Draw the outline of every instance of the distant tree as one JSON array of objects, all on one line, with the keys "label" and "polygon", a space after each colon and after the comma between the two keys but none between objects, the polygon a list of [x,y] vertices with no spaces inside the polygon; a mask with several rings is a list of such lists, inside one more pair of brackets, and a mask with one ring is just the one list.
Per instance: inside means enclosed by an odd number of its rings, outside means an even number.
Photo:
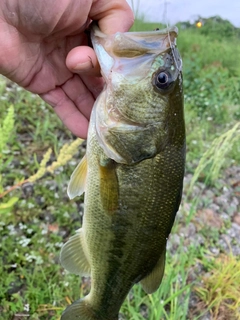
[{"label": "distant tree", "polygon": [[183,22],[179,22],[178,25],[181,29],[185,29],[192,28],[193,27],[191,23],[189,21],[185,21]]},{"label": "distant tree", "polygon": [[230,21],[223,19],[219,16],[215,16],[208,18],[204,18],[200,16],[192,23],[188,21],[181,22],[177,25],[182,29],[189,29],[187,28],[195,29],[197,28],[201,34],[203,34],[219,40],[223,38],[229,38],[236,37],[240,38],[240,28],[236,28]]},{"label": "distant tree", "polygon": [[230,21],[223,19],[219,16],[212,16],[214,17],[206,18],[201,18],[202,23],[202,27],[198,29],[200,29],[200,33],[211,36],[218,39],[225,38],[231,38],[237,35],[239,35],[239,30],[230,23]]}]

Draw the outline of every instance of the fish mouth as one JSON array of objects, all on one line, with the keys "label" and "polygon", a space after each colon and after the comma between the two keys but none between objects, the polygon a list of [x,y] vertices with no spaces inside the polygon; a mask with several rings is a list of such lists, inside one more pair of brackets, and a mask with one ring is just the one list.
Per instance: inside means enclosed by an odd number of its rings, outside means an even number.
[{"label": "fish mouth", "polygon": [[128,32],[122,33],[118,32],[112,35],[107,35],[101,32],[97,24],[93,23],[91,27],[91,38],[94,49],[98,44],[103,45],[106,51],[111,52],[115,55],[121,57],[133,57],[144,54],[149,53],[162,53],[160,52],[169,48],[176,45],[176,39],[178,35],[178,28],[175,26],[167,28],[160,30],[149,31],[135,32]]},{"label": "fish mouth", "polygon": [[[134,58],[136,60],[141,60],[141,58],[147,55],[160,55],[175,49],[176,45],[176,41],[178,34],[178,28],[175,26],[161,30],[150,31],[117,33],[112,35],[107,35],[101,32],[96,23],[91,26],[91,38],[93,47],[97,54],[98,59],[103,77],[107,80],[111,72],[113,66],[116,61],[123,58],[128,59]],[[178,70],[181,71],[182,67],[182,60],[177,58],[175,62]]]},{"label": "fish mouth", "polygon": [[177,26],[172,28],[158,31],[144,32],[139,32],[117,33],[113,39],[113,41],[111,44],[111,49],[109,43],[106,42],[105,49],[110,52],[112,47],[112,52],[114,56],[120,57],[124,57],[128,58],[135,57],[145,54],[161,53],[175,45],[176,45],[176,38],[178,33]]}]

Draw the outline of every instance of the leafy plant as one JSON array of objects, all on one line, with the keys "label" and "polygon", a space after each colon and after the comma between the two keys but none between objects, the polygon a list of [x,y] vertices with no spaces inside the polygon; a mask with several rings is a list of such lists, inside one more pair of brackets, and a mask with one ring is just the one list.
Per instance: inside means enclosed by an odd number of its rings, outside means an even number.
[{"label": "leafy plant", "polygon": [[82,144],[83,140],[81,139],[76,139],[76,140],[69,144],[64,144],[62,148],[61,148],[58,156],[56,160],[50,165],[48,165],[52,152],[51,148],[45,153],[42,160],[39,165],[37,172],[28,178],[27,179],[23,179],[19,182],[0,194],[0,198],[4,197],[5,195],[26,183],[30,182],[32,183],[43,177],[47,172],[52,173],[58,168],[63,166],[69,162],[72,158],[74,154],[78,151],[78,147]]}]

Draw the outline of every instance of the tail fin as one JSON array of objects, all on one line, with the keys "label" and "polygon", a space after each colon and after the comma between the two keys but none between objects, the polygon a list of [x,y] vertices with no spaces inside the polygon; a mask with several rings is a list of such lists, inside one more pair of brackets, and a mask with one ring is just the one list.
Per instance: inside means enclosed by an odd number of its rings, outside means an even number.
[{"label": "tail fin", "polygon": [[61,320],[118,320],[118,316],[114,317],[115,316],[111,316],[110,318],[105,315],[101,314],[101,315],[94,311],[91,307],[86,298],[81,299],[75,301],[75,302],[66,308],[61,317]]}]

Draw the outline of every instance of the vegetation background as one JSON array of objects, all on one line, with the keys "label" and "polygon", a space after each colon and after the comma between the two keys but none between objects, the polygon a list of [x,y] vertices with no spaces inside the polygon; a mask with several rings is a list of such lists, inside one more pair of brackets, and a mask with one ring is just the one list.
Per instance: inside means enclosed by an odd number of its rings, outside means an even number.
[{"label": "vegetation background", "polygon": [[[151,295],[145,295],[139,286],[135,285],[121,309],[121,319],[135,320],[222,319],[240,319],[240,138],[240,30],[218,16],[208,19],[201,19],[202,27],[198,28],[188,22],[179,24],[179,33],[178,46],[183,59],[184,69],[185,112],[187,133],[187,159],[184,194],[182,204],[169,240],[166,270],[163,282],[159,290]],[[67,198],[66,189],[71,173],[85,152],[85,144],[80,146],[81,141],[75,139],[63,126],[49,107],[36,96],[27,92],[4,78],[0,78],[0,258],[0,320],[38,320],[58,319],[66,306],[89,290],[89,280],[79,278],[66,272],[60,267],[58,258],[61,246],[81,225],[83,210],[83,196],[72,202]],[[132,30],[152,30],[162,25],[137,20]]]}]

